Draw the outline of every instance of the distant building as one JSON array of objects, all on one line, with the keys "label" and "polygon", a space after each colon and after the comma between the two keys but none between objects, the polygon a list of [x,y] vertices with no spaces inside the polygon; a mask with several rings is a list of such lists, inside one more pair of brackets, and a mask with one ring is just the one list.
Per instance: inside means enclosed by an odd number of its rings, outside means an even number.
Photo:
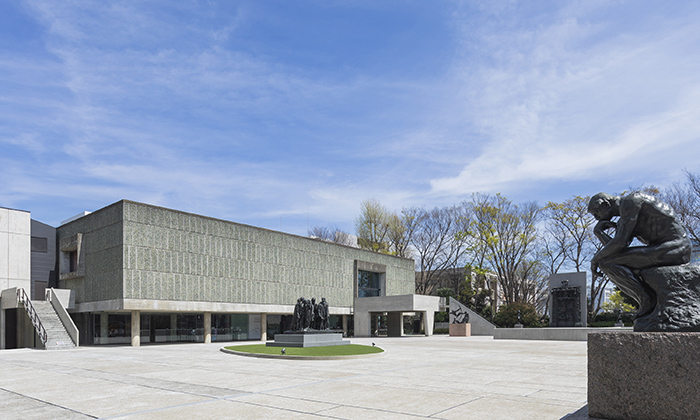
[{"label": "distant building", "polygon": [[[415,272],[416,289],[416,293],[420,294],[437,295],[438,290],[445,288],[453,290],[455,294],[459,293],[459,286],[466,280],[471,278],[473,290],[481,290],[485,289],[495,291],[493,295],[495,302],[494,307],[499,307],[504,301],[499,285],[497,275],[489,272],[484,274],[472,275],[471,271],[465,267],[460,267],[441,270],[436,270],[432,272]],[[425,285],[425,279],[428,273],[432,274],[429,283]]]}]

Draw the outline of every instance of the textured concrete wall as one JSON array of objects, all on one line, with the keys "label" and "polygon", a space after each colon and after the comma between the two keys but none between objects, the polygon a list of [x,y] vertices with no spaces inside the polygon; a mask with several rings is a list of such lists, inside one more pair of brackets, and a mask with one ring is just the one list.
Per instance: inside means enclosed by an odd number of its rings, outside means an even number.
[{"label": "textured concrete wall", "polygon": [[299,296],[325,298],[333,305],[352,306],[355,282],[353,268],[355,259],[386,265],[387,292],[391,294],[411,293],[413,286],[413,261],[401,259],[273,231],[137,203],[125,202],[124,222],[125,254],[125,298],[272,304],[292,305]]},{"label": "textured concrete wall", "polygon": [[[386,294],[413,294],[413,261],[268,230],[124,200],[59,228],[59,238],[84,233],[86,273],[84,279],[62,280],[62,287],[77,287],[84,291],[77,293],[76,302],[115,298],[182,301],[220,302],[292,305],[299,296],[325,298],[334,306],[352,307],[355,290],[354,261],[359,260],[386,266]],[[123,283],[123,290],[113,287],[113,282]],[[123,247],[119,247],[114,238],[123,239]]]},{"label": "textured concrete wall", "polygon": [[31,222],[31,217],[29,212],[15,210],[4,208],[0,208],[0,290],[2,290],[14,287],[23,288],[29,293],[31,284],[30,279],[31,274],[30,263],[30,249],[31,244],[30,235],[31,230],[30,226]]},{"label": "textured concrete wall", "polygon": [[59,256],[59,287],[76,290],[76,303],[89,302],[123,298],[123,230],[122,226],[123,202],[119,202],[57,228],[58,245],[81,233],[81,266],[84,266],[84,273],[69,273],[66,265],[68,260]]}]

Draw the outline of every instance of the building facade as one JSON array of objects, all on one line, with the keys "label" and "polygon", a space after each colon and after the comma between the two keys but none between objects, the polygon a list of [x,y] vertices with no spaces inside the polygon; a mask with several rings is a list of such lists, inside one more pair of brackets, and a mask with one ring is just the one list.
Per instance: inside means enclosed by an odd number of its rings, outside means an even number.
[{"label": "building facade", "polygon": [[[372,334],[365,326],[372,313],[382,312],[381,297],[413,294],[414,265],[412,260],[367,251],[355,248],[130,201],[123,200],[57,227],[58,287],[74,292],[74,303],[69,309],[81,335],[80,342],[88,344],[164,342],[171,341],[223,341],[266,338],[289,327],[294,304],[299,297],[325,299],[330,303],[331,325],[361,337]],[[367,297],[379,298],[379,306],[373,306],[360,314],[355,313],[356,300]],[[353,325],[359,314],[362,331],[354,330]]]}]

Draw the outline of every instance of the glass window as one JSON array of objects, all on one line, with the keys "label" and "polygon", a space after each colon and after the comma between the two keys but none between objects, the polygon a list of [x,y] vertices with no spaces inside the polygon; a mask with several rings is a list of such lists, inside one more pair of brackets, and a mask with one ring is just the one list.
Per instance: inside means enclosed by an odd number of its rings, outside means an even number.
[{"label": "glass window", "polygon": [[380,296],[381,291],[380,286],[380,273],[376,273],[362,270],[358,270],[358,297],[371,297]]},{"label": "glass window", "polygon": [[131,314],[109,314],[105,317],[107,321],[106,325],[102,325],[102,320],[103,320],[100,313],[94,315],[94,340],[94,344],[124,344],[131,343]]},{"label": "glass window", "polygon": [[212,314],[212,341],[231,341],[248,340],[248,314]]}]

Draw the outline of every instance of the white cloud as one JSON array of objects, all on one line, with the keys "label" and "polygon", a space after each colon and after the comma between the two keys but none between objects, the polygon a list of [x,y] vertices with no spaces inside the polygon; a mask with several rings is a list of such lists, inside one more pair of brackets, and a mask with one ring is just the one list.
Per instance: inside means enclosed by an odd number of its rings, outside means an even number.
[{"label": "white cloud", "polygon": [[552,23],[523,31],[500,31],[482,37],[496,65],[475,66],[466,62],[465,95],[470,91],[474,98],[468,105],[475,123],[487,144],[478,155],[461,155],[467,163],[457,176],[437,178],[430,181],[435,195],[456,195],[479,191],[514,190],[519,186],[549,180],[594,179],[598,174],[609,176],[646,167],[651,171],[663,171],[680,163],[659,161],[659,156],[667,156],[673,149],[698,151],[697,141],[700,118],[696,93],[700,88],[700,62],[690,58],[700,46],[695,20],[687,17],[661,23],[652,33],[626,32],[623,27],[615,37],[599,39],[601,32],[611,30],[602,24],[593,25],[585,23],[586,17],[563,16]]}]

